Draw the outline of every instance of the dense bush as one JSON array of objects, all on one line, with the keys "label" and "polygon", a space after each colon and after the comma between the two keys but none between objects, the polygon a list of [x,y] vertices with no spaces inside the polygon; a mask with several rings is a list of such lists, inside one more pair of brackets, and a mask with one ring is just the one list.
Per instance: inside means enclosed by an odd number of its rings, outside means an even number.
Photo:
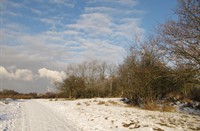
[{"label": "dense bush", "polygon": [[142,50],[132,50],[131,54],[125,59],[124,63],[120,66],[119,75],[120,83],[119,83],[123,89],[123,96],[126,97],[130,98],[132,103],[137,105],[142,102],[145,103],[152,102],[158,99],[160,99],[164,97],[169,93],[179,91],[181,87],[173,74],[173,70],[166,66],[161,60],[161,55],[159,55],[156,51],[156,47],[152,45],[155,43],[149,43],[149,46],[143,46]]},{"label": "dense bush", "polygon": [[196,88],[192,88],[189,92],[188,97],[193,100],[198,101],[200,102],[200,88],[198,87],[194,87]]}]

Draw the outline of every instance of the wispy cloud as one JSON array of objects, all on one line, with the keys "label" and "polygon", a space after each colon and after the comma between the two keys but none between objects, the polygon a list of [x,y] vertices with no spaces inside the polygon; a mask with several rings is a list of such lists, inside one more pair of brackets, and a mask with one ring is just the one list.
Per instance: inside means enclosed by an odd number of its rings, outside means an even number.
[{"label": "wispy cloud", "polygon": [[135,0],[93,0],[89,1],[90,5],[92,2],[93,4],[96,3],[109,3],[122,5],[131,6],[135,6],[139,3]]},{"label": "wispy cloud", "polygon": [[[39,33],[35,35],[27,33],[30,30],[25,27],[18,24],[12,24],[6,23],[3,33],[4,36],[3,41],[5,45],[3,47],[6,51],[1,57],[6,64],[6,65],[24,62],[28,64],[24,64],[28,66],[31,61],[35,63],[37,59],[38,61],[37,67],[42,66],[46,66],[55,65],[55,63],[60,63],[60,65],[66,65],[70,62],[80,62],[88,58],[105,60],[111,62],[121,61],[125,53],[124,47],[127,40],[131,40],[131,37],[134,31],[142,33],[144,30],[139,27],[140,20],[137,18],[128,18],[125,16],[120,19],[121,20],[116,20],[114,15],[106,13],[112,11],[113,14],[117,9],[110,7],[103,6],[99,7],[91,7],[90,9],[87,5],[84,9],[84,12],[79,15],[78,19],[74,19],[73,22],[74,23],[66,24],[62,21],[63,17],[48,17],[38,18],[42,22],[46,24],[50,25],[50,29]],[[54,27],[58,25],[66,25],[61,28]],[[65,1],[52,1],[60,4]],[[15,39],[15,43],[11,44],[11,39]],[[126,9],[118,9],[118,11]],[[105,55],[109,55],[109,57],[105,57]],[[117,1],[118,3],[123,1]],[[9,46],[12,45],[15,44],[15,46]],[[15,64],[18,65],[22,64]]]},{"label": "wispy cloud", "polygon": [[30,8],[30,10],[34,13],[38,15],[41,15],[46,14],[40,10],[34,8]]},{"label": "wispy cloud", "polygon": [[20,8],[24,5],[23,4],[18,2],[10,1],[5,0],[4,2],[6,2],[3,4],[7,5],[11,5],[9,6],[16,8]]},{"label": "wispy cloud", "polygon": [[[35,72],[35,75],[32,74],[32,81],[36,82],[35,76],[39,75],[38,79],[41,78],[48,78],[42,80],[60,81],[65,78],[63,70],[65,70],[68,64],[75,63],[80,63],[87,60],[95,60],[104,61],[110,63],[120,63],[126,54],[126,42],[132,39],[133,32],[138,32],[142,34],[144,31],[140,26],[140,18],[135,16],[131,19],[130,15],[134,10],[137,15],[136,9],[131,7],[137,6],[137,2],[134,0],[124,0],[126,1],[118,0],[82,1],[83,5],[77,5],[81,4],[76,1],[60,0],[52,0],[49,2],[39,0],[39,6],[34,7],[30,1],[22,3],[10,1],[12,5],[9,5],[7,11],[15,13],[13,10],[8,10],[18,8],[20,17],[18,19],[13,17],[19,17],[11,14],[6,18],[7,20],[1,28],[1,34],[2,38],[1,45],[2,54],[0,55],[0,59],[2,64],[1,71],[2,76],[8,80],[10,79],[17,80],[17,79],[26,81],[31,80],[30,74]],[[7,67],[11,66],[14,65],[22,69],[9,70]],[[25,16],[25,20],[21,20],[21,16]],[[41,5],[41,3],[45,3],[47,5]]]},{"label": "wispy cloud", "polygon": [[130,6],[135,6],[139,3],[135,0],[112,0],[112,2],[115,2],[119,4],[122,4]]},{"label": "wispy cloud", "polygon": [[88,13],[96,13],[96,12],[109,14],[114,13],[120,11],[117,9],[112,7],[98,6],[96,7],[85,7],[85,12]]},{"label": "wispy cloud", "polygon": [[77,30],[81,30],[88,33],[95,34],[107,34],[111,32],[110,27],[111,23],[111,19],[107,16],[103,14],[99,13],[92,13],[90,14],[83,14],[81,15],[79,20],[74,24],[70,24],[66,26],[69,28],[71,28]]},{"label": "wispy cloud", "polygon": [[68,0],[50,0],[50,2],[55,4],[64,5],[70,7],[72,7],[72,9],[75,5],[76,4],[72,1]]}]

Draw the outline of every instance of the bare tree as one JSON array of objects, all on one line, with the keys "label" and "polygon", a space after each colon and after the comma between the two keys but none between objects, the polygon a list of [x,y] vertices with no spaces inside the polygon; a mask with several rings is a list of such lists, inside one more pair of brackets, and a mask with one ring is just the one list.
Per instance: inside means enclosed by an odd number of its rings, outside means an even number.
[{"label": "bare tree", "polygon": [[106,62],[102,62],[99,66],[100,75],[100,79],[103,81],[105,78],[105,74],[107,70],[108,65],[107,64]]},{"label": "bare tree", "polygon": [[78,70],[77,70],[79,73],[81,78],[85,79],[87,75],[88,67],[88,63],[86,61],[80,64],[78,64]]},{"label": "bare tree", "polygon": [[175,13],[178,15],[178,20],[176,21],[171,20],[161,26],[158,30],[161,37],[162,39],[163,37],[164,42],[162,46],[169,54],[170,58],[175,58],[176,62],[179,62],[191,65],[199,70],[200,68],[200,1],[198,0],[178,0],[178,7]]}]

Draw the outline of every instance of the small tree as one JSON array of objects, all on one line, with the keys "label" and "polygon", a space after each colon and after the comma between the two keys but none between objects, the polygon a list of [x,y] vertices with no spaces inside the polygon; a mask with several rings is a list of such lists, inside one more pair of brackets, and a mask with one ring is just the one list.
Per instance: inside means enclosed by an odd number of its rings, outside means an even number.
[{"label": "small tree", "polygon": [[85,89],[85,83],[83,79],[79,77],[71,76],[67,78],[66,78],[61,85],[60,89],[61,91],[62,92],[68,95],[69,98],[79,98],[83,97],[83,92]]}]

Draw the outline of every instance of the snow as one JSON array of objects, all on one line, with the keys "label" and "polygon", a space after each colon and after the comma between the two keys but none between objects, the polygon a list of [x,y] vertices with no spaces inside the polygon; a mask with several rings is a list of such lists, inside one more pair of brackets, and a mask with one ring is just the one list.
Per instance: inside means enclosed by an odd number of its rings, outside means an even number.
[{"label": "snow", "polygon": [[74,125],[67,117],[63,117],[63,115],[52,108],[50,107],[53,105],[46,106],[45,103],[49,101],[41,100],[17,100],[19,101],[11,102],[8,104],[1,104],[1,112],[0,118],[1,116],[0,126],[0,130],[7,131],[5,130],[16,131],[69,131],[77,131],[81,129],[76,129]]},{"label": "snow", "polygon": [[[17,115],[19,111],[20,106],[19,103],[19,102],[8,100],[10,101],[5,101],[7,102],[3,101],[3,103],[1,100],[0,103],[0,130],[3,131],[7,131],[9,128],[9,130],[13,130],[14,126],[15,128],[14,121],[18,120],[17,119]],[[7,104],[4,103],[9,103]]]},{"label": "snow", "polygon": [[140,108],[129,107],[121,102],[119,98],[95,98],[91,99],[67,100],[60,100],[56,101],[52,100],[44,99],[20,100],[11,102],[7,104],[0,103],[0,130],[5,131],[41,131],[45,131],[49,130],[54,131],[74,131],[78,130],[83,131],[127,131],[133,129],[139,131],[149,130],[147,131],[161,130],[159,131],[166,130],[164,131],[200,130],[200,124],[199,126],[200,119],[200,115],[192,115],[187,113],[173,112],[168,112],[150,111],[139,109]]}]

